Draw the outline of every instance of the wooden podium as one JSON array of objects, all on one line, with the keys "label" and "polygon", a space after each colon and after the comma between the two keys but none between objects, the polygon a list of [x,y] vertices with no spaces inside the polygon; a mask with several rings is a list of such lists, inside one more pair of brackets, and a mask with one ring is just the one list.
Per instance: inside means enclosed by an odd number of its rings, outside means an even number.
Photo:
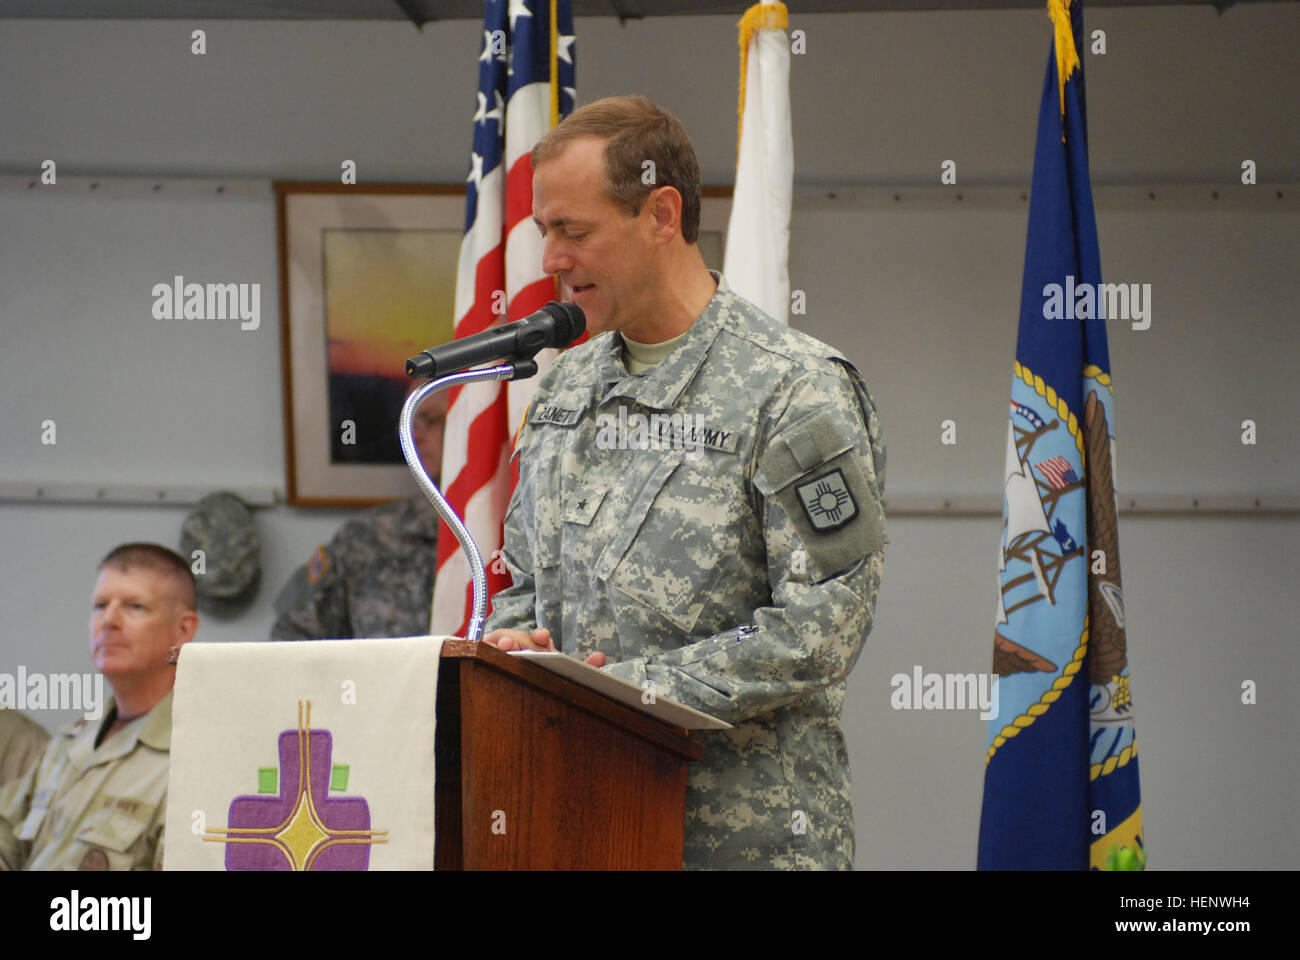
[{"label": "wooden podium", "polygon": [[704,749],[685,733],[487,644],[448,639],[444,646],[439,674],[435,741],[436,783],[435,869],[682,869],[687,762],[700,759]]}]

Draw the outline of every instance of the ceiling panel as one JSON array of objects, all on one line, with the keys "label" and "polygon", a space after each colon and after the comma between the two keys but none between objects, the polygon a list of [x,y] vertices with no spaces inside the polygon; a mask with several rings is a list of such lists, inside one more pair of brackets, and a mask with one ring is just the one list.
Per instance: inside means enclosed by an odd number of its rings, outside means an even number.
[{"label": "ceiling panel", "polygon": [[[410,20],[419,24],[445,19],[481,19],[484,0],[0,0],[0,18],[69,19],[300,20]],[[751,4],[745,0],[573,0],[575,16],[606,16],[633,19],[658,16],[703,15],[740,15]],[[789,5],[792,13],[820,13],[1041,8],[1044,0],[795,0]],[[1089,0],[1088,7],[1193,5],[1214,6],[1222,10],[1234,4],[1230,0]],[[1236,0],[1240,2],[1267,2],[1263,0]]]}]

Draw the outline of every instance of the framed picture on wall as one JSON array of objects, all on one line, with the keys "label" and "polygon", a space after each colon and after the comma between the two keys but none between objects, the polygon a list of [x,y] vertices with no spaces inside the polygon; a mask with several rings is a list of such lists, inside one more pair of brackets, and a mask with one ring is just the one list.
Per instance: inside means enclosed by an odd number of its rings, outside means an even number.
[{"label": "framed picture on wall", "polygon": [[[464,227],[465,189],[460,185],[384,184],[362,186],[278,181],[275,185],[280,274],[282,375],[287,503],[298,506],[362,507],[409,495],[416,489],[399,447],[396,423],[410,383],[403,370],[406,358],[453,337],[457,261]],[[705,187],[702,205],[700,247],[708,266],[721,270],[731,188]]]},{"label": "framed picture on wall", "polygon": [[286,501],[295,506],[361,507],[409,495],[415,488],[397,438],[396,423],[410,383],[403,370],[406,358],[452,337],[457,263],[465,208],[465,188],[452,185],[391,184],[358,186],[324,183],[275,182],[281,305],[281,341],[286,467]]}]

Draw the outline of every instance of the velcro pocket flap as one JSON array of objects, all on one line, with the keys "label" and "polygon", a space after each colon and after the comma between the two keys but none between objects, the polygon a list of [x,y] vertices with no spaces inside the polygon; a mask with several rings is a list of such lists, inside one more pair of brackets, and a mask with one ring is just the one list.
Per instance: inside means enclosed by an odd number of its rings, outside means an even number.
[{"label": "velcro pocket flap", "polygon": [[657,460],[640,488],[630,501],[625,521],[603,551],[597,562],[595,574],[603,580],[607,580],[611,575],[636,537],[651,506],[668,479],[681,463],[683,454],[679,451],[675,451]]},{"label": "velcro pocket flap", "polygon": [[766,497],[783,489],[797,479],[855,446],[855,438],[841,416],[829,411],[821,411],[807,417],[788,428],[775,438],[764,453],[754,478],[754,486]]}]

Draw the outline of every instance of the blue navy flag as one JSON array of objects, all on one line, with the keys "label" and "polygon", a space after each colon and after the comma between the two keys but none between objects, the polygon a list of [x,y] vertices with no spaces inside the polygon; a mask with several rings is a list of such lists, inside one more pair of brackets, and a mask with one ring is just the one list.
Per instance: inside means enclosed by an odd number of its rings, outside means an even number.
[{"label": "blue navy flag", "polygon": [[1084,38],[1082,0],[1049,0],[1048,10],[1054,29],[1040,109],[1004,474],[1004,516],[993,668],[998,677],[998,712],[990,719],[978,859],[979,869],[1142,869],[1145,864],[1137,760],[1120,579],[1114,466],[1115,432],[1098,240],[1089,179],[1082,51]]}]

